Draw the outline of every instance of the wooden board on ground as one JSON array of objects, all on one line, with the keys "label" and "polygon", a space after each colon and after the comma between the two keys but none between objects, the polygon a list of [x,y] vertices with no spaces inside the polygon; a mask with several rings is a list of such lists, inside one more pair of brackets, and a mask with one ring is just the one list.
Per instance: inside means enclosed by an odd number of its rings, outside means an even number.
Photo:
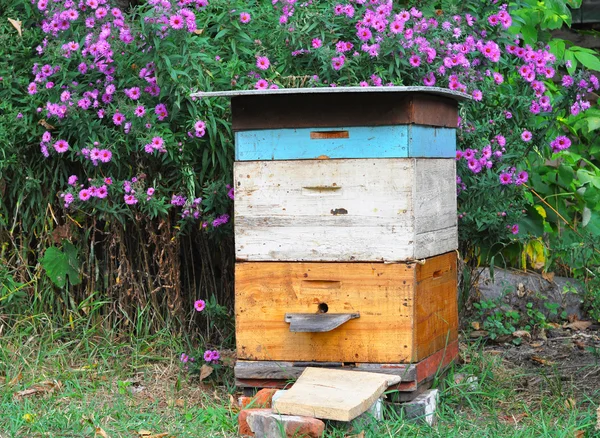
[{"label": "wooden board on ground", "polygon": [[274,402],[273,407],[274,411],[283,414],[315,417],[316,418],[343,421],[350,421],[369,409],[390,385],[400,383],[400,377],[382,374],[362,372],[357,372],[316,368],[306,368],[296,383],[283,395]]}]

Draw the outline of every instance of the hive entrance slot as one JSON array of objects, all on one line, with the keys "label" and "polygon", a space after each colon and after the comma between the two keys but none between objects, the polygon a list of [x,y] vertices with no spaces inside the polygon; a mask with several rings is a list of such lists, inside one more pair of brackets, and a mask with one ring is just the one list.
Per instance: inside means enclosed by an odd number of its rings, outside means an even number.
[{"label": "hive entrance slot", "polygon": [[319,313],[327,313],[329,309],[328,310],[328,305],[325,303],[320,303],[318,306]]},{"label": "hive entrance slot", "polygon": [[310,289],[341,289],[341,282],[336,280],[302,280],[302,287]]},{"label": "hive entrance slot", "polygon": [[310,139],[337,139],[341,138],[348,139],[349,137],[349,132],[344,130],[338,131],[314,131],[310,132]]}]

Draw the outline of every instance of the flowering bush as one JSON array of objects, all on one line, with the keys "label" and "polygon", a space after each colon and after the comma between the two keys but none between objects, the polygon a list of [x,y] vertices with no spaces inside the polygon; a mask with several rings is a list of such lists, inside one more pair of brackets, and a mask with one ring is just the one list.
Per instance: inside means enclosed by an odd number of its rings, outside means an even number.
[{"label": "flowering bush", "polygon": [[[54,128],[43,131],[39,140],[40,152],[45,159],[57,162],[67,160],[77,172],[69,176],[60,195],[66,210],[79,209],[97,214],[131,214],[138,211],[152,218],[167,213],[168,208],[179,208],[181,220],[192,219],[200,222],[204,228],[213,229],[228,223],[228,201],[234,196],[228,187],[215,187],[202,193],[209,183],[202,177],[218,175],[224,177],[230,161],[226,153],[215,153],[214,142],[204,141],[203,137],[223,138],[223,132],[217,132],[216,125],[207,126],[198,116],[198,107],[179,89],[178,76],[192,77],[189,72],[175,70],[172,63],[180,56],[175,48],[189,44],[189,34],[196,30],[196,14],[205,14],[206,1],[191,2],[189,6],[173,8],[169,2],[152,1],[140,10],[140,20],[132,19],[105,0],[67,1],[51,2],[40,0],[34,3],[42,17],[41,28],[46,36],[36,48],[41,60],[32,66],[32,80],[27,89],[39,118]],[[222,146],[231,146],[231,139],[224,139]]]},{"label": "flowering bush", "polygon": [[44,131],[40,139],[41,154],[49,160],[69,160],[81,166],[80,182],[66,185],[61,194],[66,209],[79,208],[96,211],[135,209],[151,216],[164,215],[169,207],[180,207],[180,219],[198,219],[205,228],[216,228],[228,222],[225,189],[198,194],[208,172],[228,180],[231,140],[226,110],[215,101],[194,102],[186,93],[191,89],[236,88],[276,88],[289,85],[289,77],[305,76],[304,86],[360,85],[364,86],[411,85],[441,86],[471,94],[475,101],[462,106],[460,122],[459,178],[456,185],[460,201],[461,232],[464,239],[487,241],[488,245],[519,234],[519,222],[531,202],[522,196],[531,168],[571,147],[572,141],[562,128],[550,122],[560,117],[575,116],[591,107],[585,96],[599,87],[597,76],[581,70],[562,77],[558,86],[559,69],[571,62],[559,62],[547,45],[528,45],[510,31],[513,20],[507,4],[480,6],[476,12],[440,16],[412,8],[406,9],[389,1],[351,1],[345,3],[274,1],[272,7],[240,2],[238,10],[232,2],[197,0],[176,2],[151,0],[139,8],[139,19],[135,21],[105,0],[39,2],[35,5],[43,16],[42,29],[47,36],[36,49],[42,58],[32,68],[33,79],[27,88],[41,118],[58,127],[58,132]]}]

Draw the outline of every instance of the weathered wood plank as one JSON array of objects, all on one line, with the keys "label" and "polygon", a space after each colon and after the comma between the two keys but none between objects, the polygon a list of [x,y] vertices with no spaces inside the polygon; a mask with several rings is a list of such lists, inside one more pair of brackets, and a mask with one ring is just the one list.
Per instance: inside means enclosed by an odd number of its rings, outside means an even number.
[{"label": "weathered wood plank", "polygon": [[420,93],[366,93],[312,94],[269,95],[263,96],[240,96],[232,98],[232,122],[234,131],[261,129],[310,128],[349,126],[378,126],[415,124],[455,128],[458,120],[458,103],[451,98]]},{"label": "weathered wood plank", "polygon": [[389,364],[367,363],[359,363],[345,364],[341,362],[302,362],[298,361],[294,362],[286,361],[252,361],[238,360],[235,365],[234,370],[235,379],[275,379],[290,380],[297,379],[306,367],[318,367],[354,371],[373,372],[399,376],[403,382],[416,381],[416,366],[408,364]]},{"label": "weathered wood plank", "polygon": [[[242,360],[340,362],[409,363],[414,354],[413,338],[414,312],[413,305],[415,285],[415,265],[374,263],[291,263],[270,262],[266,263],[237,263],[235,275],[235,301],[237,356]],[[285,313],[317,313],[322,303],[327,304],[328,312],[335,313],[360,312],[360,318],[351,320],[332,331],[323,333],[292,333],[284,319]]]},{"label": "weathered wood plank", "polygon": [[333,158],[387,158],[408,157],[408,125],[399,125],[397,126],[321,128],[283,129],[240,131],[235,133],[236,160],[241,161],[264,160],[281,160],[314,159],[321,157]]},{"label": "weathered wood plank", "polygon": [[239,260],[262,261],[401,261],[429,257],[456,249],[457,245],[456,234],[455,159],[375,159],[363,160],[313,160],[238,162],[233,166],[236,191],[235,216],[236,256]]},{"label": "weathered wood plank", "polygon": [[419,361],[431,355],[457,340],[458,336],[457,280],[457,264],[455,251],[428,260],[422,265],[418,265],[416,269],[415,320],[414,328],[415,332],[415,352],[414,361]]},{"label": "weathered wood plank", "polygon": [[308,367],[302,374],[293,386],[280,397],[273,401],[273,410],[282,414],[308,416],[317,418],[341,421],[350,421],[370,408],[383,393],[388,386],[400,382],[400,377],[382,374],[362,372],[356,372]]}]

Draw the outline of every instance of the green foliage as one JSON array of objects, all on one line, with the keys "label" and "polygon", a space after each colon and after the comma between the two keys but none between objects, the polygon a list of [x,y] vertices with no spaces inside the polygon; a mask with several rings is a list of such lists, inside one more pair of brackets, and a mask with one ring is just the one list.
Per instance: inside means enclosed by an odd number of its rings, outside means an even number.
[{"label": "green foliage", "polygon": [[518,312],[513,310],[503,311],[498,308],[498,302],[491,300],[483,300],[473,304],[473,305],[476,310],[476,318],[483,320],[482,329],[487,331],[490,339],[494,340],[501,336],[512,335],[512,333],[519,329],[519,324],[521,320],[521,316]]},{"label": "green foliage", "polygon": [[70,284],[75,285],[80,284],[81,280],[79,270],[80,268],[78,259],[77,248],[71,243],[67,241],[63,241],[62,245],[62,249],[52,246],[46,249],[44,255],[40,261],[50,279],[60,288],[64,288],[68,280]]},{"label": "green foliage", "polygon": [[6,267],[0,267],[0,306],[10,304],[14,300],[18,300],[25,297],[26,295],[23,289],[26,285],[23,283],[16,281]]}]

